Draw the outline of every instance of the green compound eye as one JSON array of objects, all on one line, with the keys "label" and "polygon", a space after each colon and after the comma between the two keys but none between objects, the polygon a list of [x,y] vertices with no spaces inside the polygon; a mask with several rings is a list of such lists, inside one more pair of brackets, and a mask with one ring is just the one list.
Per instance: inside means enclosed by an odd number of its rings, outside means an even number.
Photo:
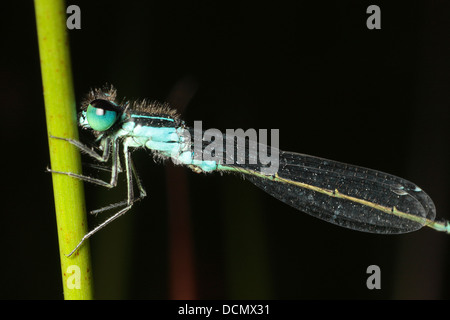
[{"label": "green compound eye", "polygon": [[88,105],[86,114],[87,120],[90,126],[93,130],[100,131],[104,131],[110,128],[115,122],[117,118],[118,113],[115,111],[109,110],[99,107],[92,106],[94,105],[98,105],[94,102]]}]

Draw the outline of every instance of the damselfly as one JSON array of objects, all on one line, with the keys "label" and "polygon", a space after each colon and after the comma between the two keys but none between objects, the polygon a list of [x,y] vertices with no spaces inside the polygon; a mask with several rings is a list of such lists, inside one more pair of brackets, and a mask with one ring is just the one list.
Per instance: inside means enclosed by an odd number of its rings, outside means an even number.
[{"label": "damselfly", "polygon": [[[188,127],[168,105],[155,102],[138,101],[121,103],[117,100],[116,91],[113,87],[92,90],[82,104],[82,110],[79,117],[79,125],[84,129],[91,130],[96,137],[100,153],[75,140],[57,137],[51,137],[69,142],[93,158],[104,163],[111,159],[111,177],[109,182],[75,173],[47,170],[54,173],[67,175],[84,181],[110,188],[117,186],[118,176],[122,171],[121,158],[122,153],[127,185],[127,199],[90,212],[96,213],[121,207],[121,209],[85,235],[74,249],[68,256],[72,255],[86,240],[99,230],[128,211],[136,201],[143,199],[146,195],[131,158],[131,148],[148,148],[158,160],[171,158],[176,164],[186,165],[197,173],[220,172],[235,173],[241,175],[266,192],[285,203],[299,210],[334,224],[359,231],[384,234],[393,234],[411,232],[426,226],[442,232],[450,233],[450,223],[446,221],[435,221],[436,210],[433,201],[422,189],[407,180],[382,172],[307,155],[282,151],[260,143],[254,144],[249,142],[242,153],[242,144],[237,143],[237,139],[223,139],[228,143],[216,144],[214,150],[205,147],[206,141],[193,139],[202,133]],[[274,173],[267,170],[267,163],[261,163],[259,153],[267,148],[277,155],[277,169]],[[134,180],[139,191],[139,196],[135,197],[134,188]],[[224,156],[217,159],[217,154]]]}]

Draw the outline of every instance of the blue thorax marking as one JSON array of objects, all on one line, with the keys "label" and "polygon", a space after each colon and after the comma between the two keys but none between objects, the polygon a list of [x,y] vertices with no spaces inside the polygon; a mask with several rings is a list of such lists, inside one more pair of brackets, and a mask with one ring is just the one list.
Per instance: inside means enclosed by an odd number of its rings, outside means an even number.
[{"label": "blue thorax marking", "polygon": [[186,165],[193,165],[200,168],[206,172],[216,171],[218,164],[214,161],[209,160],[207,161],[194,158],[190,139],[184,135],[185,129],[182,127],[171,127],[144,125],[144,123],[150,123],[148,122],[136,121],[132,118],[131,118],[123,123],[118,135],[132,137],[127,143],[129,147],[144,147],[157,152],[167,157],[172,158],[174,162]]},{"label": "blue thorax marking", "polygon": [[145,115],[138,115],[134,114],[130,117],[135,118],[145,118],[149,119],[162,120],[174,122],[175,120],[170,118],[164,117],[153,116]]},{"label": "blue thorax marking", "polygon": [[173,128],[177,127],[179,124],[179,122],[172,118],[161,115],[138,114],[133,113],[129,115],[129,119],[126,121],[130,121],[135,122],[136,126],[140,125],[144,127],[156,127],[165,128],[163,127]]}]

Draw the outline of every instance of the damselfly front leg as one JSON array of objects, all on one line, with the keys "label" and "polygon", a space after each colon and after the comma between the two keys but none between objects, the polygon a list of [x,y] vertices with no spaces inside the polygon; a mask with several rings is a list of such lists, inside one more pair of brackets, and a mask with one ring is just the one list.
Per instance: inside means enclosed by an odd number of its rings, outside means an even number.
[{"label": "damselfly front leg", "polygon": [[[120,164],[120,160],[118,152],[118,142],[114,140],[113,144],[112,153],[111,178],[109,183],[102,180],[70,172],[63,172],[54,170],[47,168],[48,172],[63,174],[88,182],[109,188],[113,188],[117,185],[117,181]],[[58,137],[50,136],[52,138],[66,141],[70,143],[78,148],[83,152],[100,162],[108,162],[111,151],[110,149],[111,143],[110,139],[102,139],[101,146],[103,152],[102,156],[90,148],[80,142],[76,140]]]},{"label": "damselfly front leg", "polygon": [[[147,195],[141,183],[136,170],[132,162],[126,139],[123,144],[123,153],[125,164],[125,169],[127,184],[127,199],[90,212],[94,214],[119,207],[126,206],[85,235],[74,249],[66,256],[70,257],[83,243],[86,240],[108,224],[124,214],[132,207],[133,203],[142,199]],[[109,183],[102,180],[78,174],[68,172],[64,172],[47,169],[50,172],[60,174],[64,174],[84,181],[111,188],[116,187],[120,163],[118,140],[114,141],[112,144],[112,150],[110,150],[111,141],[107,140],[102,141],[103,154],[99,155],[93,150],[84,145],[78,141],[70,139],[58,138],[59,139],[67,141],[97,160],[103,162],[108,161],[110,152],[112,155],[111,179]],[[133,175],[135,176],[137,185],[140,192],[139,198],[134,198],[133,179]]]}]

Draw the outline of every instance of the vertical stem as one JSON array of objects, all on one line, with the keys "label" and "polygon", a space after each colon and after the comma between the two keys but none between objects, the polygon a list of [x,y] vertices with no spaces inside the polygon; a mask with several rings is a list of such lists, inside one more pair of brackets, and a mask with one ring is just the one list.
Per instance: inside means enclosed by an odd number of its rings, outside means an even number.
[{"label": "vertical stem", "polygon": [[[195,273],[195,263],[194,242],[191,227],[191,219],[187,176],[184,168],[172,166],[166,166],[168,200],[169,220],[170,282],[170,299],[179,300],[190,300],[197,299],[197,293]],[[185,109],[197,90],[197,85],[194,79],[190,77],[184,77],[178,81],[167,98],[167,100],[181,115]]]},{"label": "vertical stem", "polygon": [[[48,135],[74,139],[78,139],[75,103],[70,62],[69,45],[66,28],[66,8],[63,0],[34,0],[38,34],[40,58],[44,95]],[[93,294],[91,261],[88,242],[84,244],[72,257],[68,258],[64,255],[69,253],[87,231],[83,186],[82,182],[68,176],[59,174],[52,175],[56,214],[62,276],[65,299],[92,299]],[[80,155],[77,149],[65,141],[49,138],[49,144],[51,168],[58,171],[80,173],[81,169]]]}]

